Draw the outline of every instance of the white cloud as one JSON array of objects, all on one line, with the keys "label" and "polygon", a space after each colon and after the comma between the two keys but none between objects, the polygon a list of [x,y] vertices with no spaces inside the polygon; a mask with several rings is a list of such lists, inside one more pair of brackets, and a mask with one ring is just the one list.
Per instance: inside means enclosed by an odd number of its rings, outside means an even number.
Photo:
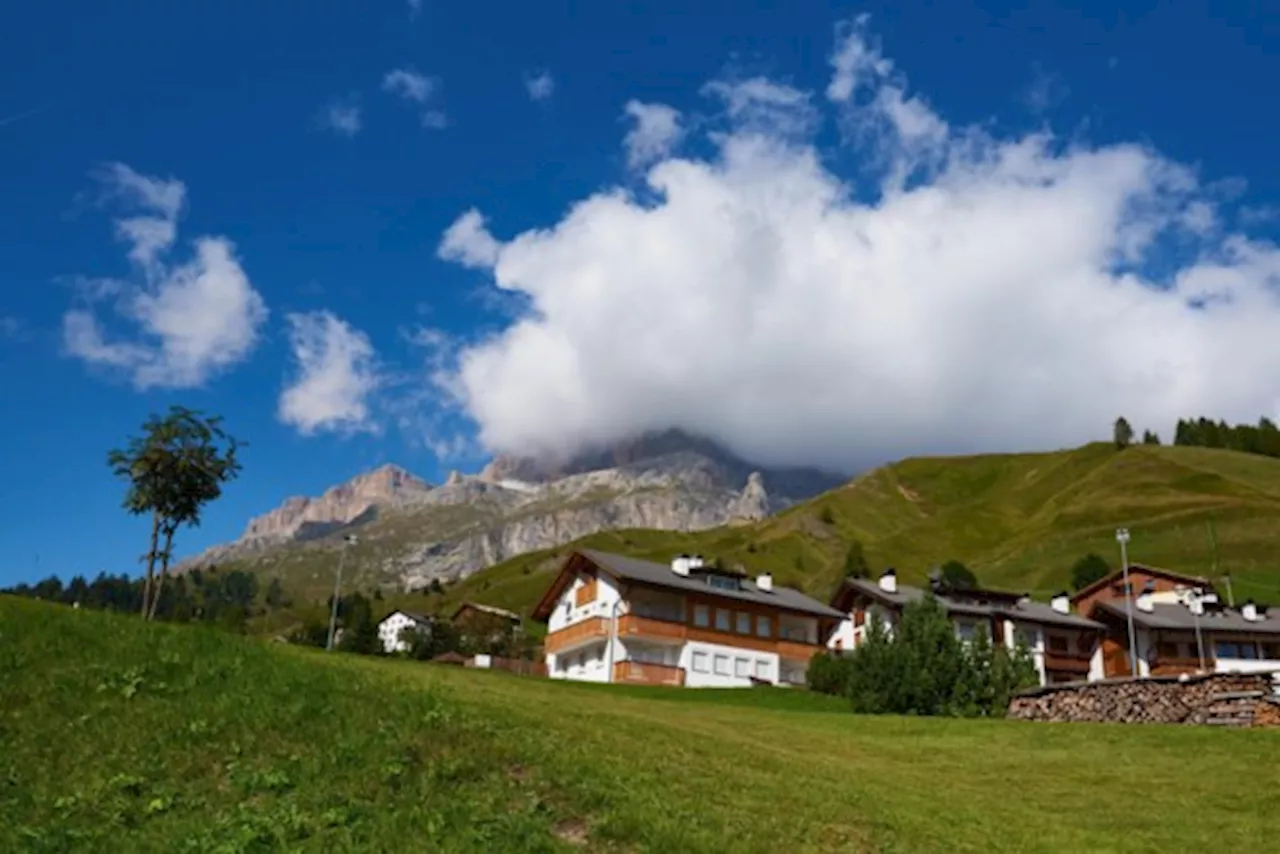
[{"label": "white cloud", "polygon": [[719,98],[723,103],[727,118],[734,123],[739,133],[752,133],[783,137],[805,137],[815,130],[820,117],[811,102],[811,94],[763,77],[757,77],[744,80],[716,80],[704,85],[702,95]]},{"label": "white cloud", "polygon": [[525,77],[524,83],[529,96],[533,101],[540,101],[548,99],[554,94],[555,82],[550,72],[545,70],[535,75]]},{"label": "white cloud", "polygon": [[[849,469],[910,454],[1052,448],[1105,437],[1118,414],[1167,435],[1176,418],[1203,414],[1238,421],[1276,414],[1280,390],[1280,251],[1269,243],[1227,230],[1204,204],[1217,201],[1191,171],[1143,145],[1066,143],[1046,134],[1001,138],[977,128],[953,129],[920,99],[907,96],[906,81],[854,23],[840,33],[828,93],[855,132],[842,160],[881,175],[880,186],[848,180],[797,129],[809,97],[771,81],[719,82],[706,89],[723,101],[729,130],[713,137],[709,156],[660,159],[647,173],[652,200],[609,187],[572,205],[564,217],[500,242],[490,234],[479,211],[470,211],[447,232],[440,255],[491,271],[496,286],[529,299],[529,311],[498,333],[457,348],[436,384],[476,421],[481,441],[493,451],[558,453],[671,425],[710,435],[759,462],[821,464]],[[1172,235],[1180,247],[1181,264],[1161,251]]]},{"label": "white cloud", "polygon": [[412,68],[403,68],[390,71],[384,77],[382,86],[384,90],[419,106],[421,123],[424,128],[433,129],[443,129],[449,124],[446,114],[441,110],[426,106],[433,100],[439,89],[439,79],[424,75]]},{"label": "white cloud", "polygon": [[444,260],[454,261],[470,268],[483,269],[492,268],[498,257],[501,245],[487,230],[484,217],[475,209],[471,209],[460,216],[446,231],[438,249],[438,256]]},{"label": "white cloud", "polygon": [[624,113],[635,122],[632,128],[626,135],[623,142],[629,167],[635,169],[649,164],[667,155],[679,144],[685,133],[679,111],[667,105],[654,103],[645,103],[632,99],[625,104]]},{"label": "white cloud", "polygon": [[320,118],[321,125],[325,128],[346,137],[352,137],[359,133],[363,126],[361,106],[353,99],[334,100],[326,106],[322,112]]},{"label": "white cloud", "polygon": [[[117,236],[131,244],[128,255],[138,269],[141,281],[89,280],[81,292],[82,304],[66,312],[63,325],[63,343],[70,353],[87,361],[126,372],[139,390],[155,387],[178,388],[200,386],[214,375],[246,359],[258,341],[258,333],[267,316],[266,305],[241,266],[231,242],[223,237],[201,236],[193,242],[193,254],[185,263],[173,264],[166,259],[176,240],[178,219],[185,204],[185,186],[178,180],[143,176],[123,164],[112,164],[99,175],[108,200],[125,205],[133,214],[115,221]],[[111,300],[118,320],[137,328],[132,336],[109,335],[98,313],[97,303]]]},{"label": "white cloud", "polygon": [[297,375],[279,397],[278,416],[281,421],[296,428],[304,435],[311,435],[319,431],[332,431],[341,433],[376,432],[376,426],[371,420],[368,399],[381,383],[375,360],[375,352],[367,336],[327,310],[307,313],[293,313],[286,316],[293,357],[297,365]]}]

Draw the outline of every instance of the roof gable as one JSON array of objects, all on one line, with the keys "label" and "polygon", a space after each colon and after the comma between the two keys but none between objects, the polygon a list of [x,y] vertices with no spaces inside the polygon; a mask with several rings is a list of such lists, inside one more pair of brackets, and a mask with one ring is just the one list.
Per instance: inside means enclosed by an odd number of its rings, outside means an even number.
[{"label": "roof gable", "polygon": [[[1177,582],[1183,582],[1191,585],[1212,586],[1211,582],[1206,577],[1187,574],[1161,568],[1135,563],[1129,563],[1128,568],[1129,574],[1141,573]],[[1072,594],[1071,599],[1073,604],[1079,600],[1087,597],[1121,580],[1125,570],[1121,568],[1114,571]]]}]

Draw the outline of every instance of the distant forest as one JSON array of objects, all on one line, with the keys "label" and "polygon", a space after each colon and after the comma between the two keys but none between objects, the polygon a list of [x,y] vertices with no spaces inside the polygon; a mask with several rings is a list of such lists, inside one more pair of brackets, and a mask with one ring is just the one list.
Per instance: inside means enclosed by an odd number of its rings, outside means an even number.
[{"label": "distant forest", "polygon": [[[257,612],[255,604],[260,591],[256,575],[242,571],[220,572],[214,569],[206,571],[197,570],[168,578],[163,586],[156,615],[160,619],[175,622],[206,622],[241,631],[250,616]],[[22,584],[0,591],[8,594],[95,609],[134,613],[141,612],[143,596],[143,579],[101,573],[92,582],[78,575],[65,584],[59,577],[50,577],[33,585]],[[278,580],[273,579],[266,591],[265,604],[267,609],[283,608],[288,604]]]},{"label": "distant forest", "polygon": [[1177,421],[1173,445],[1190,446],[1224,449],[1280,458],[1280,431],[1275,422],[1265,417],[1260,419],[1257,425],[1242,424],[1233,426],[1224,421],[1216,422],[1202,417],[1195,420],[1187,419]]}]

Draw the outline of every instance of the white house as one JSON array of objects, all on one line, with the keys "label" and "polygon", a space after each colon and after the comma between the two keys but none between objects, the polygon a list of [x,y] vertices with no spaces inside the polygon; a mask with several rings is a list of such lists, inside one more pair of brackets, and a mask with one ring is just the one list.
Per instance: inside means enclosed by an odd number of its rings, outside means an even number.
[{"label": "white house", "polygon": [[396,610],[387,615],[378,625],[378,635],[384,651],[388,653],[408,652],[409,646],[402,636],[405,629],[411,629],[427,635],[431,632],[434,618],[429,616],[400,610]]},{"label": "white house", "polygon": [[1023,643],[1033,656],[1041,684],[1068,682],[1103,677],[1102,624],[1072,613],[1066,593],[1057,595],[1049,604],[1033,601],[1023,594],[985,589],[955,590],[935,582],[932,590],[899,584],[894,570],[888,570],[877,580],[846,578],[830,604],[845,616],[826,641],[831,650],[852,650],[862,641],[874,616],[891,632],[906,604],[922,599],[930,591],[955,625],[957,636],[966,640],[982,629],[991,640],[1012,649]]},{"label": "white house", "polygon": [[759,683],[803,686],[810,658],[823,650],[822,641],[842,615],[799,591],[774,585],[769,574],[750,579],[743,574],[707,565],[698,557],[680,556],[667,565],[591,550],[572,553],[532,614],[549,625],[544,647],[548,674],[551,678],[696,687],[743,687]]}]

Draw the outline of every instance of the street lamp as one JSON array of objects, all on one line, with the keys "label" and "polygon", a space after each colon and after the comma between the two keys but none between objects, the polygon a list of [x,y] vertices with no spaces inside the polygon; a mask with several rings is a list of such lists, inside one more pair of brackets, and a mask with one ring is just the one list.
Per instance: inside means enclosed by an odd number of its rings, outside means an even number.
[{"label": "street lamp", "polygon": [[332,651],[334,644],[342,572],[348,546],[356,544],[358,539],[353,535],[345,535],[335,578],[335,587],[332,602],[331,615],[326,646],[326,651]]},{"label": "street lamp", "polygon": [[1119,528],[1116,532],[1116,539],[1120,546],[1122,562],[1122,578],[1125,590],[1125,599],[1130,658],[1131,675],[1136,678],[1138,675],[1136,641],[1132,610],[1132,593],[1129,580],[1127,553],[1127,544],[1130,538],[1128,528]]}]

